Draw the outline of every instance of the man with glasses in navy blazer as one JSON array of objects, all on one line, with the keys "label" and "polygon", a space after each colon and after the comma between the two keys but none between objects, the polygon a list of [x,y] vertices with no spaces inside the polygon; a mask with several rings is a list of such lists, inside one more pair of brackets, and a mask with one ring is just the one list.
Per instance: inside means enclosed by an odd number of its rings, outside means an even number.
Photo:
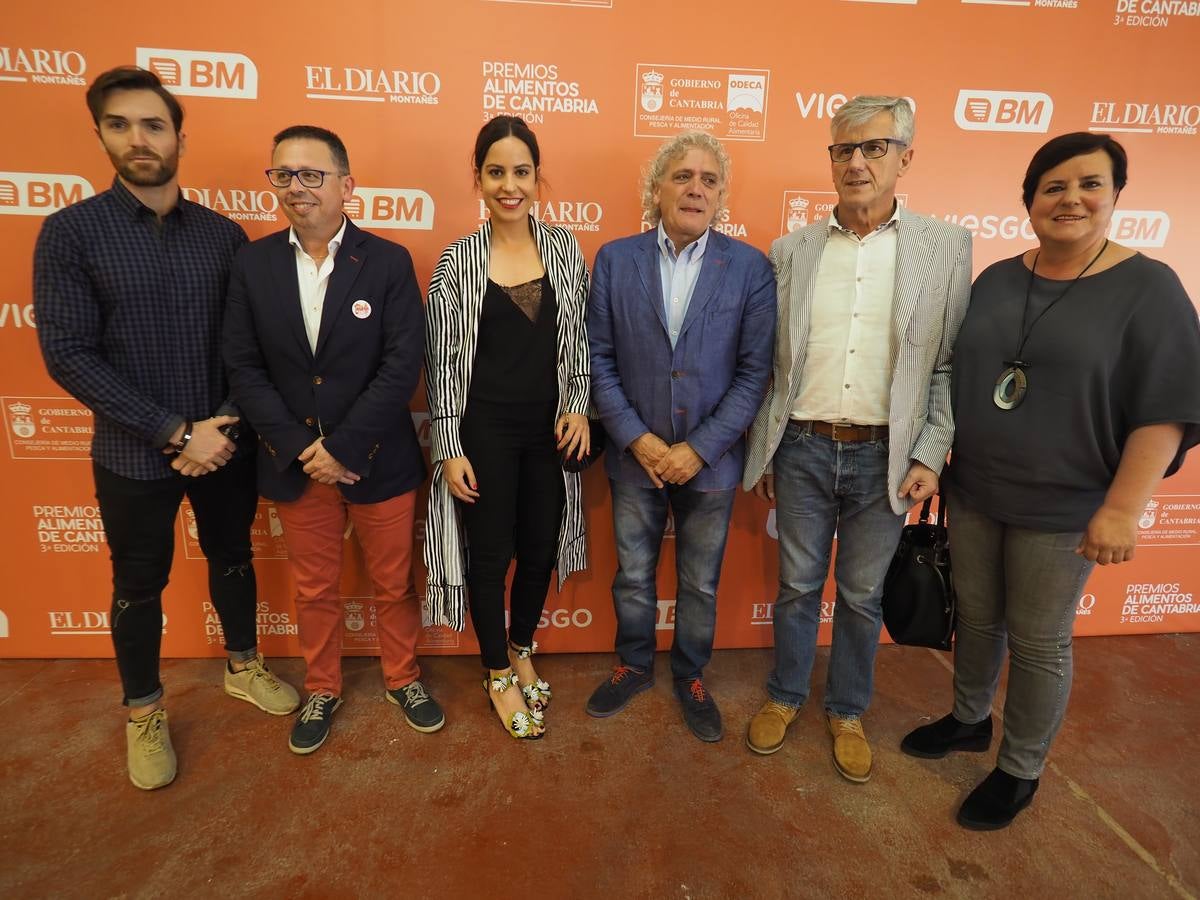
[{"label": "man with glasses in navy blazer", "polygon": [[613,585],[619,664],[591,696],[586,711],[599,718],[621,711],[637,692],[652,686],[658,612],[657,565],[669,509],[674,516],[677,583],[671,673],[687,726],[700,741],[717,742],[723,734],[719,711],[701,676],[711,656],[716,617],[716,595],[732,506],[744,456],[744,434],[760,403],[769,377],[775,316],[775,280],[764,254],[709,227],[725,206],[729,183],[729,158],[718,140],[703,132],[687,132],[665,143],[645,173],[642,208],[653,229],[601,247],[593,271],[588,317],[593,402],[608,433],[607,473],[610,479],[619,567]]},{"label": "man with glasses in navy blazer", "polygon": [[905,98],[860,96],[844,104],[834,116],[829,154],[838,202],[831,216],[776,240],[770,254],[779,283],[779,318],[772,387],[752,426],[743,485],[775,505],[780,557],[779,590],[773,613],[776,665],[767,683],[768,700],[749,725],[748,748],[760,754],[776,753],[809,693],[823,590],[837,531],[833,638],[824,703],[836,771],[859,784],[870,778],[873,758],[860,721],[872,695],[874,658],[880,634],[882,585],[910,505],[934,494],[953,436],[949,389],[951,351],[971,293],[971,235],[966,229],[912,213],[896,202],[896,184],[912,165],[914,122],[911,105]]},{"label": "man with glasses in navy blazer", "polygon": [[344,537],[348,519],[355,529],[372,587],[387,700],[400,707],[408,724],[419,732],[434,732],[444,725],[444,713],[422,684],[415,654],[422,616],[412,574],[416,490],[424,479],[425,466],[408,408],[418,380],[424,353],[424,310],[410,255],[403,247],[358,229],[342,211],[355,188],[346,148],[336,133],[302,124],[277,133],[268,178],[292,227],[247,245],[233,261],[223,345],[232,394],[259,436],[258,483],[262,495],[276,501],[295,581],[299,639],[306,666],[305,687],[309,695],[291,733],[289,748],[299,755],[315,752],[329,736],[333,715],[342,703],[341,641],[344,625],[340,590]]}]

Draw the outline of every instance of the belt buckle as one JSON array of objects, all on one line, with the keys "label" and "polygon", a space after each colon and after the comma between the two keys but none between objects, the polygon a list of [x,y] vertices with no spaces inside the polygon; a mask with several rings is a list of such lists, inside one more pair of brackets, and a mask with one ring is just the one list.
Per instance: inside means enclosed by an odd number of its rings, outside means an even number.
[{"label": "belt buckle", "polygon": [[830,423],[830,437],[833,441],[837,442],[841,440],[838,436],[838,429],[847,427],[844,425],[840,425],[837,423]]}]

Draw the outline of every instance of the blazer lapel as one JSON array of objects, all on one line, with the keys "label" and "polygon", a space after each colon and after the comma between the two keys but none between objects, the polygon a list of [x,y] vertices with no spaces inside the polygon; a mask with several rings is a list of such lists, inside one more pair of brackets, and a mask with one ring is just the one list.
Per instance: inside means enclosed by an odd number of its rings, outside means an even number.
[{"label": "blazer lapel", "polygon": [[663,307],[662,288],[659,255],[661,251],[656,242],[657,228],[646,233],[647,240],[643,244],[639,252],[635,254],[635,263],[641,277],[645,295],[648,299],[663,329],[665,335],[668,331],[668,325]]},{"label": "blazer lapel", "polygon": [[724,238],[718,232],[710,231],[701,267],[683,323],[680,336],[686,333],[693,323],[703,316],[706,307],[717,294],[727,272],[730,255]]},{"label": "blazer lapel", "polygon": [[338,250],[325,295],[315,355],[319,356],[328,341],[335,322],[348,299],[351,288],[361,270],[366,257],[365,240],[361,232],[348,219],[342,245]]},{"label": "blazer lapel", "polygon": [[811,233],[806,232],[800,243],[793,251],[789,302],[792,312],[787,323],[787,349],[790,362],[788,371],[789,405],[794,401],[800,380],[799,375],[806,353],[813,304],[815,299],[815,290],[822,254],[828,239],[828,220],[823,220],[810,227]]},{"label": "blazer lapel", "polygon": [[893,305],[894,346],[899,348],[921,295],[925,261],[925,235],[926,225],[922,219],[906,213],[902,208],[898,227],[896,252],[895,283]]},{"label": "blazer lapel", "polygon": [[295,251],[289,240],[290,230],[281,233],[277,246],[271,254],[272,267],[275,282],[281,289],[275,293],[281,307],[280,312],[282,320],[287,322],[297,340],[308,355],[312,356],[304,324],[300,298]]}]

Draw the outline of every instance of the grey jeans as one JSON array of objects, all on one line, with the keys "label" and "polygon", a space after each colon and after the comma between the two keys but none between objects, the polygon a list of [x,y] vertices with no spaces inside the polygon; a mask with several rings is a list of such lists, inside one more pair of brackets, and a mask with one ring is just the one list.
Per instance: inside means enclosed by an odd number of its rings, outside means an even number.
[{"label": "grey jeans", "polygon": [[1010,661],[1003,737],[996,766],[1014,777],[1032,779],[1040,777],[1050,745],[1063,722],[1072,680],[1072,630],[1079,596],[1094,564],[1074,553],[1082,534],[1043,532],[1001,523],[967,504],[951,490],[948,505],[951,552],[958,602],[954,686],[954,717],[963,723],[976,723],[988,717],[1003,664],[1007,644]]}]

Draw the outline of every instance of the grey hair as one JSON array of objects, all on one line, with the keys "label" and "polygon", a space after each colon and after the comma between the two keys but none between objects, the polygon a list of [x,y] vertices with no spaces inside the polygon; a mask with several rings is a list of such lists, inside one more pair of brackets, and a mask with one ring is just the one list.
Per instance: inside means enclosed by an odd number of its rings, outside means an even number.
[{"label": "grey hair", "polygon": [[893,122],[893,137],[911,146],[915,133],[915,124],[912,106],[906,98],[880,95],[861,95],[849,100],[838,109],[831,121],[831,134],[835,135],[844,128],[851,128],[863,125],[879,113],[886,112],[891,114]]},{"label": "grey hair", "polygon": [[711,153],[718,163],[721,182],[713,221],[718,221],[725,209],[731,174],[731,161],[721,142],[710,134],[695,130],[683,132],[663,143],[652,160],[645,167],[642,174],[641,195],[643,218],[652,225],[657,225],[662,217],[654,196],[655,190],[665,177],[669,165],[692,149],[699,149]]}]

